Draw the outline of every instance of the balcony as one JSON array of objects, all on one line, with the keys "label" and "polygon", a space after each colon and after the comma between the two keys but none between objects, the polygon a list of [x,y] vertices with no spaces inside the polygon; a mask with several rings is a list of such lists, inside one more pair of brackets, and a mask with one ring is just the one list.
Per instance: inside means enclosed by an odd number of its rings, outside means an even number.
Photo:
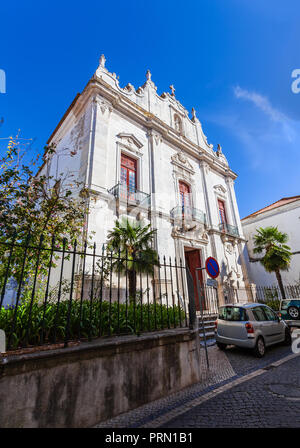
[{"label": "balcony", "polygon": [[125,203],[129,206],[137,206],[139,205],[146,208],[150,208],[150,194],[143,192],[131,187],[129,187],[125,184],[119,183],[115,185],[115,186],[108,190],[108,192],[121,202]]},{"label": "balcony", "polygon": [[183,223],[190,223],[193,221],[206,225],[206,215],[204,212],[193,207],[189,207],[175,206],[170,212],[170,214],[171,218],[178,222],[179,221]]},{"label": "balcony", "polygon": [[230,225],[226,223],[220,223],[219,226],[219,230],[223,233],[225,233],[229,235],[239,237],[239,235],[238,228],[234,226]]}]

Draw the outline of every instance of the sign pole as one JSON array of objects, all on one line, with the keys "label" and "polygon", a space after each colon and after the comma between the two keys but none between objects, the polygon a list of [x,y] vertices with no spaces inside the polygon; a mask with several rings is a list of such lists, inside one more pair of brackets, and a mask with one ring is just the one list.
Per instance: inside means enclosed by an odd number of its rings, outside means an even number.
[{"label": "sign pole", "polygon": [[[206,337],[204,322],[203,315],[203,309],[202,296],[200,293],[200,282],[198,274],[197,276],[197,288],[200,305],[201,317],[202,327],[204,339],[205,350],[206,356],[207,367],[209,370],[209,362]],[[194,270],[198,271],[204,269],[202,268],[197,268]]]}]

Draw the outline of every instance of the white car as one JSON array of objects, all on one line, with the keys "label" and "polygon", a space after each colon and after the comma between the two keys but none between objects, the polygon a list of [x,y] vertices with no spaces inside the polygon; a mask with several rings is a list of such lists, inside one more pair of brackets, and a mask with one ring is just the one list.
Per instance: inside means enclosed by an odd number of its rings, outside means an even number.
[{"label": "white car", "polygon": [[219,316],[215,323],[215,332],[217,345],[221,350],[225,349],[227,345],[234,345],[252,349],[254,353],[257,357],[263,357],[265,353],[266,347],[283,342],[288,345],[291,344],[291,336],[289,328],[285,322],[269,307],[263,304],[257,303],[249,303],[245,304],[228,304],[219,308]]}]

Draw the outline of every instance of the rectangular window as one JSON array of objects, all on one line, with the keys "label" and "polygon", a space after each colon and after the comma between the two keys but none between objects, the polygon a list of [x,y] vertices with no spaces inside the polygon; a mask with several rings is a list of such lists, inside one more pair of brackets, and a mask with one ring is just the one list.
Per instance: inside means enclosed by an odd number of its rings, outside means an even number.
[{"label": "rectangular window", "polygon": [[179,181],[179,187],[180,199],[182,210],[182,214],[187,217],[191,215],[192,211],[191,209],[192,205],[190,187],[189,185],[181,181]]},{"label": "rectangular window", "polygon": [[121,174],[120,178],[121,186],[121,193],[122,197],[134,200],[136,191],[137,183],[137,162],[135,159],[131,158],[127,155],[121,154]]},{"label": "rectangular window", "polygon": [[225,209],[225,205],[224,201],[220,200],[218,200],[219,213],[220,223],[225,224],[227,224],[227,218]]},{"label": "rectangular window", "polygon": [[263,309],[268,321],[277,321],[278,319],[278,318],[275,314],[270,308],[264,307],[263,308]]},{"label": "rectangular window", "polygon": [[222,320],[229,321],[244,321],[248,320],[248,316],[247,315],[246,310],[240,307],[228,306],[224,306],[226,307],[220,307],[219,312],[219,314],[218,318]]},{"label": "rectangular window", "polygon": [[256,308],[252,308],[252,312],[254,316],[256,321],[264,321],[268,320],[264,312],[264,307],[254,307]]},{"label": "rectangular window", "polygon": [[218,200],[219,215],[220,225],[221,229],[219,230],[226,231],[227,229],[227,218],[226,214],[225,205],[224,201],[220,200]]}]

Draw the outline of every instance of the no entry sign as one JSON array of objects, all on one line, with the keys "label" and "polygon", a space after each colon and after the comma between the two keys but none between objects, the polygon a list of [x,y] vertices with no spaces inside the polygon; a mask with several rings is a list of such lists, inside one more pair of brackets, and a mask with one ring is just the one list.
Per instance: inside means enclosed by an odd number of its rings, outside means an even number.
[{"label": "no entry sign", "polygon": [[214,279],[215,278],[217,278],[220,272],[219,265],[216,259],[212,257],[208,257],[206,261],[205,266],[206,271],[209,276]]}]

